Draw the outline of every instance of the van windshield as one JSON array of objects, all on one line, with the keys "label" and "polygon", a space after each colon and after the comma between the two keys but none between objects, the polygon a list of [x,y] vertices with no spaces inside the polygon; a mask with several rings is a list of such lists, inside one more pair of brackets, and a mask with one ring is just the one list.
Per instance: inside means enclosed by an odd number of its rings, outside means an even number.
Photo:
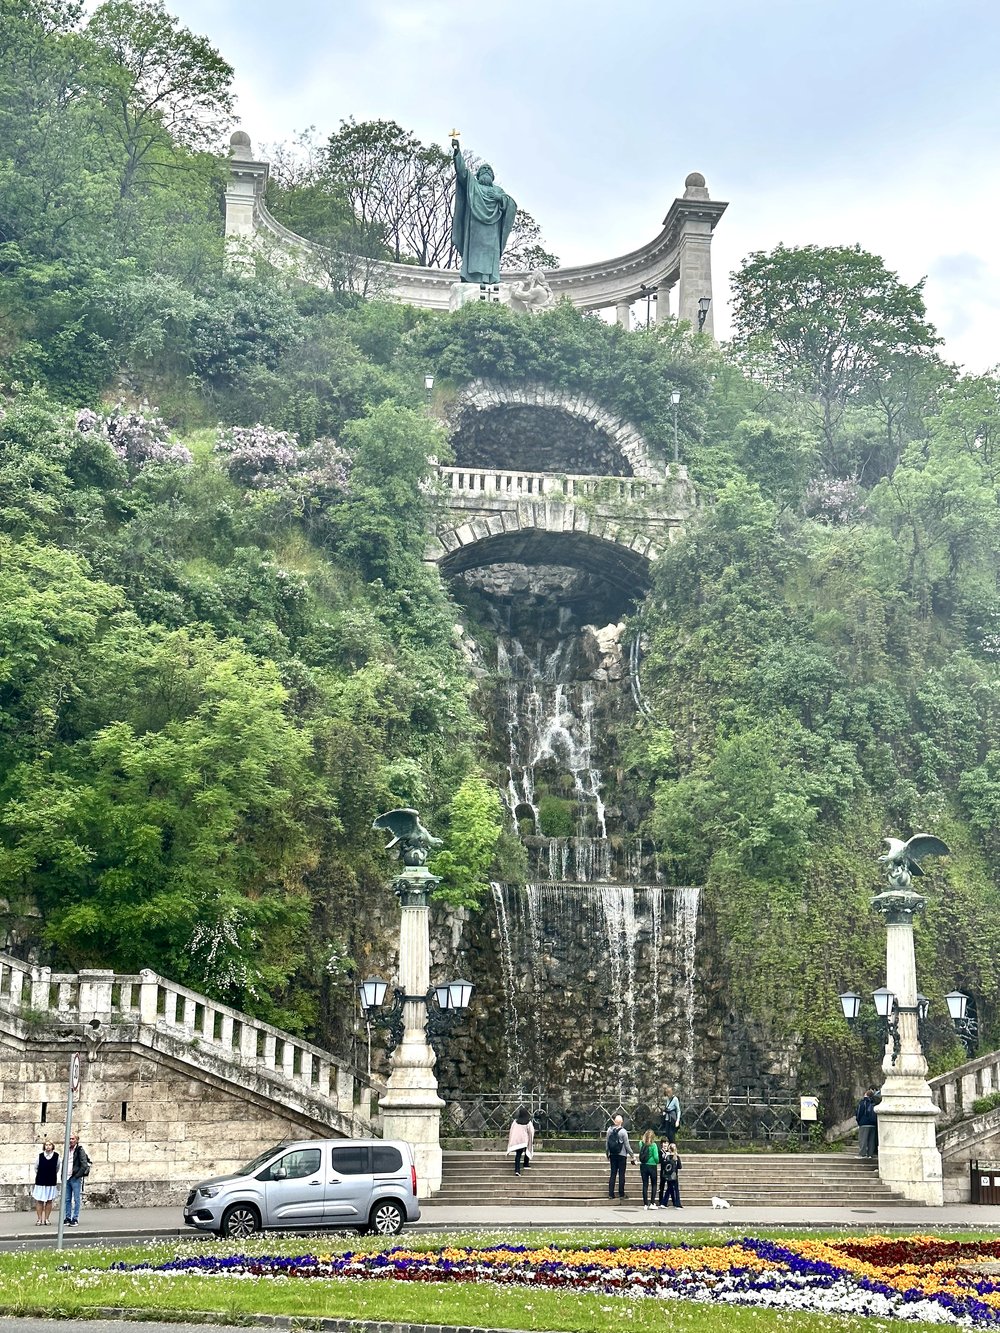
[{"label": "van windshield", "polygon": [[278,1144],[268,1149],[259,1155],[250,1162],[236,1170],[233,1174],[236,1176],[246,1176],[251,1174],[256,1170],[267,1162],[274,1156],[281,1151],[283,1144]]}]

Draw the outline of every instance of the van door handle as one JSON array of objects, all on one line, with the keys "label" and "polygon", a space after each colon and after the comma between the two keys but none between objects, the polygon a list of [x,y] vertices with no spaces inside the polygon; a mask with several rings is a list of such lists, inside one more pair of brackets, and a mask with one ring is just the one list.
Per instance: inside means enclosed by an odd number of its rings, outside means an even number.
[{"label": "van door handle", "polygon": [[310,1186],[315,1187],[319,1186],[323,1183],[317,1180],[309,1181]]}]

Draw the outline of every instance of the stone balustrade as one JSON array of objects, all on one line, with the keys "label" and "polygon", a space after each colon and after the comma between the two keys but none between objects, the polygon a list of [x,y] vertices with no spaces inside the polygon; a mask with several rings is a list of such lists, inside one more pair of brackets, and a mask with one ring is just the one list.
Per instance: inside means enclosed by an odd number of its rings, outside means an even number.
[{"label": "stone balustrade", "polygon": [[450,501],[467,497],[508,499],[550,497],[566,501],[582,498],[592,498],[604,502],[647,500],[668,489],[671,485],[669,478],[662,481],[632,477],[600,477],[592,475],[562,475],[550,473],[505,471],[477,468],[439,467],[439,474]]},{"label": "stone balustrade", "polygon": [[54,1022],[87,1024],[96,1018],[109,1028],[125,1026],[173,1036],[191,1049],[236,1067],[234,1078],[239,1081],[239,1068],[278,1079],[292,1093],[320,1103],[356,1124],[361,1133],[372,1120],[374,1091],[369,1081],[323,1049],[147,970],[132,975],[100,970],[83,970],[75,974],[62,974],[0,954],[0,1008],[32,1024],[47,1017]]},{"label": "stone balustrade", "polygon": [[967,1062],[929,1081],[933,1099],[947,1121],[971,1115],[973,1103],[978,1099],[1000,1091],[1000,1049]]}]

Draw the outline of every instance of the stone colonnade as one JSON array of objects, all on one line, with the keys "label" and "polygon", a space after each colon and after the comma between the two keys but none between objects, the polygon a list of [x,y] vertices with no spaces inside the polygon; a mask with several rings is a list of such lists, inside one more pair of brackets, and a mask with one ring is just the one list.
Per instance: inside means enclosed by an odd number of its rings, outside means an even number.
[{"label": "stone colonnade", "polygon": [[[671,314],[671,293],[677,288],[676,317],[714,338],[711,244],[713,230],[729,205],[711,199],[703,175],[694,171],[687,176],[683,195],[673,200],[662,223],[662,229],[652,241],[627,255],[580,266],[545,271],[545,279],[555,299],[569,299],[574,306],[587,311],[614,310],[618,324],[630,326],[632,304],[648,302],[649,318],[663,320]],[[295,270],[304,280],[327,286],[330,278],[319,247],[280,224],[267,210],[264,200],[270,164],[255,157],[249,135],[239,130],[231,137],[230,172],[225,199],[225,233],[235,255],[239,249],[265,250],[273,263]],[[449,310],[456,271],[388,263],[380,266],[384,296],[422,308]],[[528,276],[523,273],[504,273],[503,283],[515,282]]]}]

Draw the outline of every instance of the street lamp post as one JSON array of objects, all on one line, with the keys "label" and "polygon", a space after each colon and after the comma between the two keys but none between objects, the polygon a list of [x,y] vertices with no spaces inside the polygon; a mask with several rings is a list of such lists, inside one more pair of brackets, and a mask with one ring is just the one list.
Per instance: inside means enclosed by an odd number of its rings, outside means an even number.
[{"label": "street lamp post", "polygon": [[644,283],[640,285],[640,294],[645,297],[647,309],[647,319],[646,324],[647,330],[651,325],[651,308],[657,301],[658,285],[648,285]]},{"label": "street lamp post", "polygon": [[678,429],[678,407],[681,396],[680,391],[675,389],[671,394],[671,402],[673,406],[673,418],[674,438],[673,461],[675,466],[679,463]]},{"label": "street lamp post", "polygon": [[945,996],[950,1016],[954,1025],[956,1032],[966,1048],[967,1054],[972,1057],[975,1049],[978,1030],[978,1023],[975,1017],[968,1014],[968,1003],[969,997],[960,991],[954,991]]},{"label": "street lamp post", "polygon": [[[425,1193],[432,1194],[441,1188],[442,1156],[440,1141],[440,1112],[443,1107],[434,1070],[436,1059],[429,1037],[431,996],[437,995],[439,1008],[442,990],[447,995],[447,1009],[467,1008],[472,989],[471,983],[458,981],[430,989],[429,895],[440,880],[429,872],[425,864],[429,850],[441,843],[424,828],[415,809],[399,809],[377,817],[372,828],[393,834],[387,849],[396,850],[404,866],[391,882],[401,904],[399,955],[399,985],[394,998],[395,1021],[390,1074],[380,1105],[385,1138],[406,1140],[413,1146],[415,1162]],[[359,989],[368,1022],[371,1009],[384,1000],[387,984],[376,978],[369,978]]]}]

